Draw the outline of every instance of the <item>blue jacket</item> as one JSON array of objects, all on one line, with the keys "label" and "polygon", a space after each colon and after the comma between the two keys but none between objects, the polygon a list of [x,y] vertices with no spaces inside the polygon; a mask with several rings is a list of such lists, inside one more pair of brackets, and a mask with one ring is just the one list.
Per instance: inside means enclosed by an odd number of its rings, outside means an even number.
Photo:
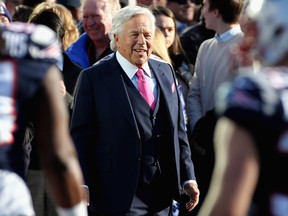
[{"label": "blue jacket", "polygon": [[76,41],[67,48],[66,53],[71,60],[73,62],[79,65],[83,68],[87,68],[90,67],[90,63],[88,54],[87,47],[88,44],[91,40],[87,34],[86,32],[82,34],[77,41]]}]

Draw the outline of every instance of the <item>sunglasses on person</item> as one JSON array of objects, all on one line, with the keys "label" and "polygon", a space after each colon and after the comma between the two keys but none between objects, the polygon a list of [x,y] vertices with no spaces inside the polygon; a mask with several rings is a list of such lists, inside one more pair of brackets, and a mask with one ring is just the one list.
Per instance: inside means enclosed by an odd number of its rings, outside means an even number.
[{"label": "sunglasses on person", "polygon": [[175,2],[182,5],[185,4],[189,3],[188,2],[188,1],[192,1],[190,2],[197,4],[202,4],[202,0],[168,0],[171,2]]}]

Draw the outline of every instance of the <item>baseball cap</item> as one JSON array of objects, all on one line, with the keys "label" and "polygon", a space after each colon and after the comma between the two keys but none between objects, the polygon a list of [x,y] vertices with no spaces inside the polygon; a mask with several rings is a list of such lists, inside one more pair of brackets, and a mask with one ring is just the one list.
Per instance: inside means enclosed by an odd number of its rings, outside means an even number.
[{"label": "baseball cap", "polygon": [[60,4],[68,6],[75,8],[79,8],[81,5],[81,1],[79,0],[57,0],[57,3]]},{"label": "baseball cap", "polygon": [[6,16],[9,20],[11,23],[12,19],[12,18],[9,12],[5,7],[1,6],[0,7],[0,15],[2,15]]}]

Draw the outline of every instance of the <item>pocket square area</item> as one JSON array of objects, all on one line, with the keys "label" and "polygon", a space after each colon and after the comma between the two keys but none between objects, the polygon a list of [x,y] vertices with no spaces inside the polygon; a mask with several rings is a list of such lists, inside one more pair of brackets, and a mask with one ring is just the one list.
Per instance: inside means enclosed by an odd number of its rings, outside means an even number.
[{"label": "pocket square area", "polygon": [[172,94],[175,90],[175,83],[172,83],[171,88],[171,89]]}]

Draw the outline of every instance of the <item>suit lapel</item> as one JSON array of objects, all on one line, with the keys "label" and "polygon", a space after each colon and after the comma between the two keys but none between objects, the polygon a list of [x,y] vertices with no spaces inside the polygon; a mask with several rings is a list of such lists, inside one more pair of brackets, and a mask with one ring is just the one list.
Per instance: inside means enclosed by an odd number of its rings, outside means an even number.
[{"label": "suit lapel", "polygon": [[[107,91],[110,92],[111,96],[115,102],[115,106],[122,111],[133,128],[136,128],[136,132],[139,134],[135,116],[133,110],[124,81],[121,74],[121,70],[124,74],[123,70],[117,61],[115,54],[113,54],[110,61],[109,68],[106,72],[107,74],[102,77],[103,81],[107,87]],[[157,61],[149,61],[149,65],[154,74],[159,85],[159,89],[163,94],[163,98],[167,107],[168,107],[170,115],[173,113],[171,107],[175,105],[171,103],[171,97],[173,92],[170,85],[176,85],[172,75],[163,68],[163,64],[161,64]]]},{"label": "suit lapel", "polygon": [[171,81],[167,75],[167,73],[171,73],[170,72],[166,72],[162,65],[156,61],[149,61],[149,65],[153,72],[159,85],[160,90],[163,94],[165,102],[170,112],[168,113],[171,113],[171,105],[174,105],[172,104],[171,103],[171,94],[172,96],[171,84],[172,86],[174,82],[173,78]]},{"label": "suit lapel", "polygon": [[103,81],[107,87],[107,91],[110,92],[112,98],[114,99],[115,103],[115,107],[123,112],[127,119],[130,124],[131,124],[132,128],[136,128],[138,135],[139,133],[137,127],[136,121],[133,110],[131,105],[126,87],[120,71],[122,71],[123,70],[119,64],[116,59],[115,54],[110,58],[112,58],[109,65],[110,66],[107,70],[108,77],[107,75],[106,75],[102,77]]}]

